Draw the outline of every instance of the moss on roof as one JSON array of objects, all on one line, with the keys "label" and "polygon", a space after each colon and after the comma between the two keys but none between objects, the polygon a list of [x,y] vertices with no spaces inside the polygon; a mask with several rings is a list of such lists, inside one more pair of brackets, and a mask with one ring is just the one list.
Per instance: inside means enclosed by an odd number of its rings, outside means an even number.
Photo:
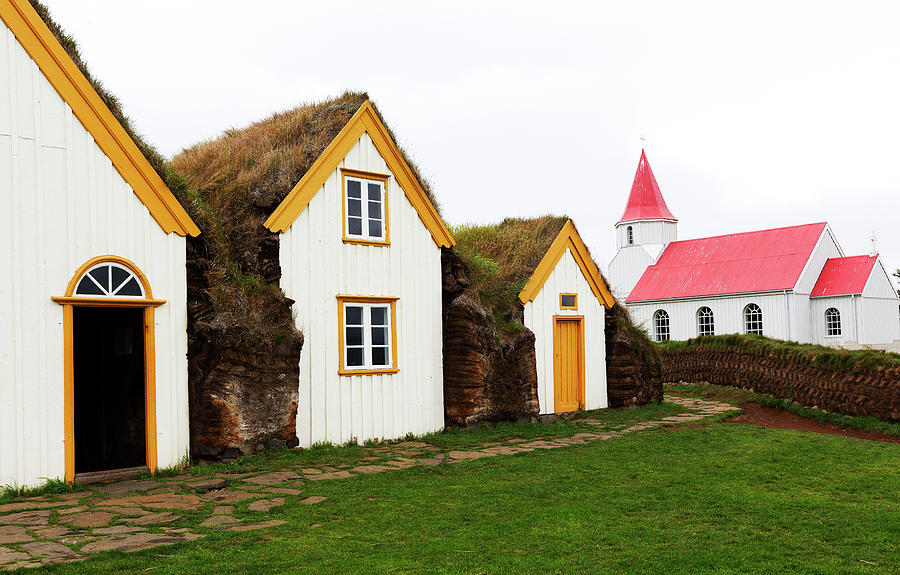
[{"label": "moss on roof", "polygon": [[36,0],[28,0],[32,6],[72,60],[100,97],[106,106],[132,139],[153,168],[171,190],[175,191],[179,184],[178,179],[173,177],[164,157],[151,145],[146,142],[135,130],[130,120],[125,114],[119,99],[103,87],[101,82],[92,75],[80,54],[77,44],[73,38],[69,35],[53,20],[48,9],[40,2]]},{"label": "moss on roof", "polygon": [[457,243],[455,249],[469,269],[470,285],[466,293],[493,311],[498,327],[505,333],[515,332],[522,327],[521,307],[518,296],[555,239],[568,221],[569,217],[548,215],[531,219],[508,218],[497,224],[488,225],[468,224],[453,227],[451,231]]}]

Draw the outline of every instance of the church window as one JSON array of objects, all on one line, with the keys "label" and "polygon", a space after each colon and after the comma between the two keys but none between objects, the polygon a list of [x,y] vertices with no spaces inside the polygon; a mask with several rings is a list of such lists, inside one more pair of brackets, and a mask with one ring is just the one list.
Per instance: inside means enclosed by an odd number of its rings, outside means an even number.
[{"label": "church window", "polygon": [[633,245],[634,243],[634,238],[633,227],[631,226],[627,226],[626,230],[627,240],[627,244],[629,245]]},{"label": "church window", "polygon": [[123,265],[113,262],[105,261],[90,268],[81,278],[77,284],[74,295],[78,296],[101,297],[144,297],[143,289],[141,283],[132,271]]},{"label": "church window", "polygon": [[708,307],[705,306],[698,309],[697,315],[698,336],[714,335],[715,331],[714,322],[714,318],[712,310]]},{"label": "church window", "polygon": [[828,308],[825,313],[826,336],[840,336],[842,333],[840,312],[835,308]]},{"label": "church window", "polygon": [[751,303],[744,308],[744,319],[745,333],[750,334],[763,335],[763,321],[762,310],[757,304]]},{"label": "church window", "polygon": [[670,333],[669,314],[664,310],[659,310],[654,313],[654,335],[656,341],[668,341],[670,338]]}]

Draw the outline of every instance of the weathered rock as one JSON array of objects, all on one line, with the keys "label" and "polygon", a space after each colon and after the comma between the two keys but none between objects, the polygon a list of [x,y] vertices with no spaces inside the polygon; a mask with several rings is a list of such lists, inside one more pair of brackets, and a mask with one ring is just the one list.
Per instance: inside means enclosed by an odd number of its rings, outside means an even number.
[{"label": "weathered rock", "polygon": [[33,537],[29,535],[24,527],[20,526],[0,526],[0,544],[20,543],[25,542],[32,541]]},{"label": "weathered rock", "polygon": [[49,510],[37,510],[35,511],[26,511],[0,516],[0,525],[13,525],[38,526],[47,525],[52,512]]},{"label": "weathered rock", "polygon": [[200,497],[190,494],[181,494],[166,493],[155,495],[133,496],[115,499],[111,499],[104,502],[105,506],[121,506],[126,507],[137,506],[158,509],[176,509],[187,510],[196,509],[202,506],[204,502]]},{"label": "weathered rock", "polygon": [[189,533],[179,534],[135,533],[113,535],[85,545],[79,550],[83,553],[91,553],[116,550],[128,552],[156,546],[176,543],[196,539],[202,535]]},{"label": "weathered rock", "polygon": [[320,496],[311,496],[301,500],[301,503],[308,505],[316,504],[326,500],[328,497]]},{"label": "weathered rock", "polygon": [[26,553],[17,551],[4,547],[0,546],[0,565],[16,561],[20,561],[29,559],[31,557]]},{"label": "weathered rock", "polygon": [[660,355],[651,341],[634,326],[629,314],[623,305],[617,303],[606,313],[605,328],[607,367],[607,388],[609,407],[629,407],[661,402],[663,397]]},{"label": "weathered rock", "polygon": [[199,525],[202,527],[214,527],[225,524],[236,523],[240,521],[240,520],[230,515],[214,515],[202,521]]},{"label": "weathered rock", "polygon": [[181,517],[171,512],[162,512],[158,513],[154,513],[139,517],[131,518],[124,520],[135,525],[154,525],[170,523],[180,518]]},{"label": "weathered rock", "polygon": [[143,491],[160,487],[160,482],[149,480],[127,480],[113,483],[101,486],[97,488],[98,492],[110,495],[123,495],[133,491]]},{"label": "weathered rock", "polygon": [[116,515],[106,512],[83,512],[60,518],[60,522],[74,527],[81,528],[101,527],[109,524]]},{"label": "weathered rock", "polygon": [[203,498],[209,501],[220,503],[235,503],[256,497],[253,494],[241,491],[233,490],[223,490],[211,491],[203,495]]},{"label": "weathered rock", "polygon": [[23,544],[22,548],[34,557],[43,557],[46,559],[71,558],[79,556],[74,550],[62,544],[48,541],[41,541]]},{"label": "weathered rock", "polygon": [[96,528],[91,531],[95,535],[116,535],[137,532],[143,530],[139,527],[122,525],[115,525],[117,526]]},{"label": "weathered rock", "polygon": [[285,498],[276,498],[272,499],[263,499],[254,501],[248,505],[248,511],[267,513],[276,507],[283,505],[285,502]]},{"label": "weathered rock", "polygon": [[288,471],[282,472],[272,472],[260,475],[245,478],[243,482],[266,486],[275,485],[289,481],[300,479],[300,475],[296,473]]},{"label": "weathered rock", "polygon": [[223,489],[226,485],[226,480],[219,478],[211,478],[202,480],[189,482],[185,484],[192,489],[196,493],[204,493],[212,490]]},{"label": "weathered rock", "polygon": [[492,313],[466,295],[460,295],[444,307],[444,392],[446,420],[448,424],[469,425],[484,421],[514,421],[524,416],[537,415],[538,411],[536,358],[535,360],[534,333],[524,328],[520,332],[507,336],[499,333]]}]

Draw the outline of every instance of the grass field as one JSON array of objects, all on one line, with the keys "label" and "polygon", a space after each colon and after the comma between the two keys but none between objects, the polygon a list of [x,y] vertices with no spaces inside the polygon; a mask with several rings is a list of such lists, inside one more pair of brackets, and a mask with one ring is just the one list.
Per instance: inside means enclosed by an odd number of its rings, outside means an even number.
[{"label": "grass field", "polygon": [[713,424],[708,426],[658,429],[578,446],[311,484],[303,493],[330,497],[326,506],[286,505],[270,513],[272,518],[288,520],[288,525],[250,533],[216,533],[192,543],[127,554],[105,554],[83,562],[47,567],[49,573],[616,573],[893,573],[900,571],[900,449],[895,445],[834,436],[769,430],[738,424]]}]

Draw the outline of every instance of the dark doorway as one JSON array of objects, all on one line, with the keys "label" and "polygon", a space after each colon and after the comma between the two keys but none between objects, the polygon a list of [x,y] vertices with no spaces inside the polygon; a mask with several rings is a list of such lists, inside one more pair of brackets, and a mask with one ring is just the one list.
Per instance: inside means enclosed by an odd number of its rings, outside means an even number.
[{"label": "dark doorway", "polygon": [[140,308],[102,308],[74,307],[74,389],[75,473],[81,473],[142,466],[146,464],[144,343],[143,317],[145,311]]}]

